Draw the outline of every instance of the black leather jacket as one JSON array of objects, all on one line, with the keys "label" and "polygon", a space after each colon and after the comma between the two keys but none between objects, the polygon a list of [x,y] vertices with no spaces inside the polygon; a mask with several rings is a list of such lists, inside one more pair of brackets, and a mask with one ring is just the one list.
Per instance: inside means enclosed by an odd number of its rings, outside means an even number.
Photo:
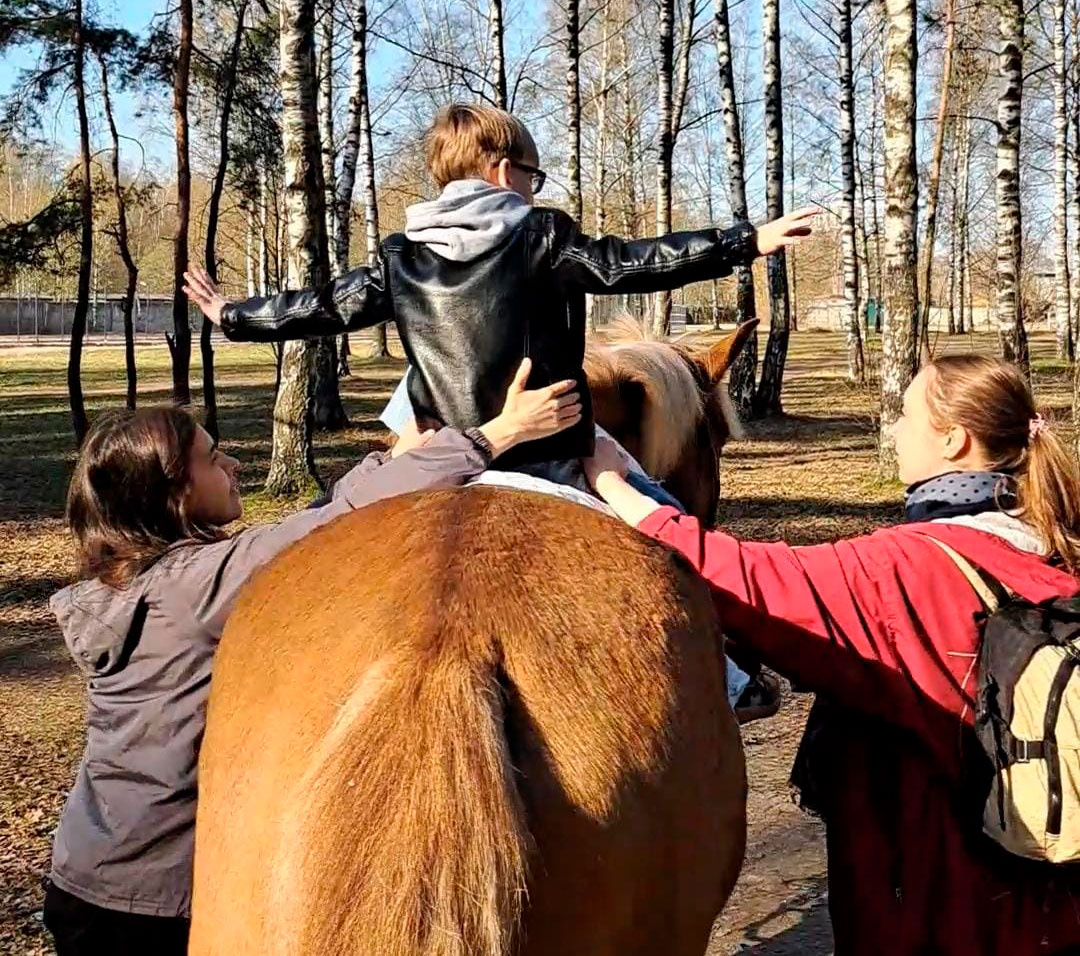
[{"label": "black leather jacket", "polygon": [[463,429],[484,423],[499,413],[509,384],[523,356],[533,360],[530,389],[573,377],[582,387],[584,417],[579,425],[560,434],[516,447],[499,461],[501,466],[584,457],[594,450],[592,412],[582,368],[585,339],[585,294],[648,293],[724,276],[758,255],[751,225],[677,233],[658,238],[626,241],[611,237],[596,239],[582,234],[569,215],[552,208],[534,208],[504,243],[468,262],[450,261],[397,233],[383,241],[379,266],[358,268],[319,289],[293,292],[231,304],[223,311],[222,328],[234,340],[271,341],[332,335],[395,320],[410,365],[409,394],[418,418]]}]

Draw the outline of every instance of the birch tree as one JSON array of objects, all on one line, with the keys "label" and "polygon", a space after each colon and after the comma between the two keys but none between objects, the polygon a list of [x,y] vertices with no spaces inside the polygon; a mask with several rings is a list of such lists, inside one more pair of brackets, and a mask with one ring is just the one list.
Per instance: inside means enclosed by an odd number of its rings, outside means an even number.
[{"label": "birch tree", "polygon": [[493,82],[496,106],[504,110],[508,109],[508,100],[507,77],[505,63],[505,47],[502,0],[489,0],[489,25],[492,61]]},{"label": "birch tree", "polygon": [[[780,0],[762,0],[763,60],[763,76],[765,89],[766,191],[767,218],[771,221],[784,215],[784,147],[780,34]],[[791,321],[786,256],[782,249],[767,260],[770,312],[770,327],[760,380],[754,397],[754,409],[757,416],[782,413],[781,392]]]},{"label": "birch tree", "polygon": [[[656,235],[663,235],[671,232],[672,201],[673,101],[673,37],[675,0],[659,0],[658,115],[658,149],[656,171]],[[671,314],[671,292],[663,291],[655,296],[655,313],[653,317],[653,336],[661,340],[669,333]]]},{"label": "birch tree", "polygon": [[862,382],[865,377],[865,360],[860,326],[859,289],[859,268],[856,241],[856,190],[854,148],[855,135],[854,88],[852,53],[852,0],[840,0],[837,4],[840,71],[840,140],[842,193],[841,214],[841,227],[843,258],[843,280],[847,335],[848,377],[851,382]]},{"label": "birch tree", "polygon": [[567,95],[569,152],[568,173],[568,189],[570,196],[570,215],[580,227],[583,217],[583,202],[581,176],[581,120],[580,69],[580,33],[578,0],[566,0],[566,41],[567,63],[566,85]]},{"label": "birch tree", "polygon": [[885,476],[896,477],[896,452],[890,429],[901,413],[903,395],[912,378],[915,365],[915,330],[918,308],[916,265],[916,220],[918,192],[916,158],[916,83],[917,45],[915,0],[885,0],[886,28],[884,63],[884,141],[885,158],[884,287],[885,315],[882,340],[880,465]]},{"label": "birch tree", "polygon": [[[288,283],[291,288],[308,288],[322,284],[328,277],[328,255],[323,206],[324,195],[318,129],[316,77],[314,48],[315,0],[280,0],[280,55],[285,202],[288,216]],[[274,410],[273,443],[266,490],[274,495],[298,495],[317,483],[312,446],[313,411],[312,402],[318,342],[302,340],[285,343],[282,352],[281,379]]]},{"label": "birch tree", "polygon": [[1057,353],[1059,358],[1072,359],[1074,342],[1071,328],[1068,238],[1068,134],[1065,11],[1065,0],[1055,0],[1053,7],[1054,88],[1054,232],[1055,296],[1055,322]]},{"label": "birch tree", "polygon": [[[727,0],[715,0],[714,28],[720,93],[720,100],[725,132],[725,151],[731,211],[735,221],[749,221],[749,215],[746,191],[744,154],[741,122],[735,88],[730,23]],[[731,369],[729,381],[729,393],[742,415],[751,415],[755,386],[757,359],[757,334],[755,330],[748,339]],[[752,268],[747,264],[736,269],[736,312],[739,323],[756,319],[755,289]]]},{"label": "birch tree", "polygon": [[1024,329],[1020,285],[1020,270],[1022,250],[1022,229],[1020,199],[1020,159],[1023,76],[1024,13],[1023,0],[997,0],[999,35],[998,69],[1000,86],[997,109],[996,187],[996,310],[1003,355],[1007,360],[1017,362],[1030,378],[1026,333]]}]

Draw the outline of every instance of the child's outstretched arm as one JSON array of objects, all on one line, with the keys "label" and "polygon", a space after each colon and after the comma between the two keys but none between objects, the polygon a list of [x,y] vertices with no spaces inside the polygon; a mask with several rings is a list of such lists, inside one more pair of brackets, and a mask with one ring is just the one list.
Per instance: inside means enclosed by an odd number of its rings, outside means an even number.
[{"label": "child's outstretched arm", "polygon": [[393,318],[385,276],[381,268],[360,267],[316,289],[286,292],[270,297],[254,297],[241,302],[229,302],[201,266],[191,265],[185,275],[185,292],[207,319],[220,327],[230,339],[245,341],[273,341],[328,336],[375,325]]},{"label": "child's outstretched arm", "polygon": [[593,238],[583,234],[569,216],[557,215],[556,271],[567,281],[592,294],[644,293],[676,288],[689,283],[728,276],[737,266],[748,264],[761,255],[770,255],[811,234],[813,217],[819,210],[809,206],[756,228],[747,223],[724,229],[707,229],[674,233],[651,239],[624,240],[614,237]]}]

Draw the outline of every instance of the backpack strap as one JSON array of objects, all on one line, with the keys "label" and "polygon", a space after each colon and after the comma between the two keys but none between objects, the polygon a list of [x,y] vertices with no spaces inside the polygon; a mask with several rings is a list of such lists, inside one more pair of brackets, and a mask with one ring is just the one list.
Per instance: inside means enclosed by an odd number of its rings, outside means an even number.
[{"label": "backpack strap", "polygon": [[923,535],[945,553],[965,577],[990,614],[994,614],[1002,604],[1010,598],[1011,594],[1004,586],[988,577],[946,543],[930,535]]}]

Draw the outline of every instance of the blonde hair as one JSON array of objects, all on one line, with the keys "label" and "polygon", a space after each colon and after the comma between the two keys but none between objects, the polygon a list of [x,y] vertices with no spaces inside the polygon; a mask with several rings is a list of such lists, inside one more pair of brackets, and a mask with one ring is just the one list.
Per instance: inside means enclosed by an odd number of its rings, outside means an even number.
[{"label": "blonde hair", "polygon": [[1080,571],[1080,477],[1075,462],[1053,430],[1042,425],[1027,380],[1016,366],[992,357],[968,354],[941,357],[928,365],[931,372],[927,385],[927,401],[931,423],[939,429],[960,424],[979,444],[986,454],[988,470],[1009,472],[1015,477],[1018,511],[1073,574]]},{"label": "blonde hair", "polygon": [[504,159],[519,161],[539,157],[535,142],[522,122],[506,111],[488,106],[461,104],[452,104],[439,111],[426,136],[427,164],[440,190],[453,180],[472,178],[483,178],[489,169]]}]

